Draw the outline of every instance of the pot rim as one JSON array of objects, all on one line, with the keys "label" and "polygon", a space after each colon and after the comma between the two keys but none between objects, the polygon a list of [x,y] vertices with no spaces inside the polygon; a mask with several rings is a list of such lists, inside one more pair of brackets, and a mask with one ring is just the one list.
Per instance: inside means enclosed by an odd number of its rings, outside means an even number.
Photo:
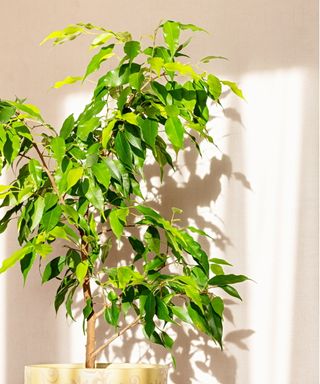
[{"label": "pot rim", "polygon": [[38,369],[44,368],[49,369],[47,368],[65,369],[84,370],[107,369],[113,368],[130,369],[156,369],[154,368],[163,369],[163,368],[168,369],[170,364],[159,364],[137,363],[97,363],[96,368],[85,368],[84,364],[80,363],[72,363],[68,364],[60,363],[54,364],[56,363],[49,363],[47,364],[29,364],[24,367],[27,368],[40,368]]}]

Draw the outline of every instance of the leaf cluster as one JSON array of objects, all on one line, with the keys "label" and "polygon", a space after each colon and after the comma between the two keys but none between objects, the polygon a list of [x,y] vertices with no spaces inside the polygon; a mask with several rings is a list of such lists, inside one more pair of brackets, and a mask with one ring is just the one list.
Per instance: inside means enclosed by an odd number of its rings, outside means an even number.
[{"label": "leaf cluster", "polygon": [[[3,262],[0,272],[4,272],[19,261],[24,280],[37,259],[45,265],[42,271],[42,283],[58,278],[59,284],[54,303],[56,310],[64,303],[71,318],[75,291],[89,281],[96,283],[98,294],[84,303],[83,312],[85,320],[102,306],[105,321],[117,329],[122,317],[134,312],[140,317],[146,337],[170,350],[174,342],[167,332],[167,326],[184,322],[192,325],[222,346],[222,336],[224,303],[216,291],[220,289],[234,297],[241,298],[233,285],[248,279],[242,275],[226,274],[223,267],[229,264],[224,259],[210,258],[193,235],[208,236],[204,231],[193,227],[181,227],[174,218],[168,220],[152,208],[141,192],[140,183],[143,177],[147,156],[151,156],[158,165],[162,178],[165,165],[174,168],[175,154],[184,149],[187,138],[191,139],[195,149],[199,151],[199,141],[204,140],[213,141],[206,128],[209,117],[209,102],[219,103],[224,87],[230,88],[236,95],[243,98],[243,94],[235,83],[221,79],[190,64],[185,50],[191,39],[180,41],[184,32],[202,32],[200,27],[168,20],[159,26],[146,46],[126,32],[115,32],[89,24],[79,23],[51,33],[43,42],[50,40],[56,45],[76,38],[81,35],[94,35],[90,48],[96,50],[82,76],[69,76],[55,84],[55,88],[86,79],[98,70],[103,71],[93,89],[92,99],[77,118],[70,114],[58,132],[44,121],[38,108],[22,100],[0,101],[0,169],[4,170],[9,167],[15,170],[15,176],[10,184],[0,186],[0,196],[5,213],[0,220],[0,233],[4,232],[11,220],[16,220],[20,249]],[[108,267],[108,256],[118,240],[126,243],[132,250],[132,260],[127,266]],[[64,244],[62,255],[46,261],[58,240]],[[102,69],[104,64],[113,57],[118,57],[117,63],[110,69]],[[206,63],[221,56],[208,56],[201,61]],[[158,34],[162,34],[162,44],[157,44]]]}]

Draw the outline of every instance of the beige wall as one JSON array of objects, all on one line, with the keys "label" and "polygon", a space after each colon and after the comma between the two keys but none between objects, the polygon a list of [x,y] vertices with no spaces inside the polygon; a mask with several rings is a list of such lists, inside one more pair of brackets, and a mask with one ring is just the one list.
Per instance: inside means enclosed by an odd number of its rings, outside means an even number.
[{"label": "beige wall", "polygon": [[[229,300],[226,324],[225,351],[221,352],[205,339],[188,330],[182,332],[177,350],[178,368],[171,376],[171,383],[234,384],[297,384],[318,382],[318,292],[318,214],[317,193],[318,151],[317,2],[309,0],[248,0],[238,1],[198,0],[104,1],[100,0],[10,1],[1,0],[0,47],[0,98],[26,97],[41,108],[49,121],[58,125],[72,108],[78,109],[89,87],[66,87],[58,91],[49,90],[50,85],[68,75],[82,74],[87,60],[87,53],[83,39],[57,48],[37,45],[42,38],[51,31],[77,21],[88,21],[118,30],[130,30],[138,36],[150,32],[160,19],[176,19],[201,25],[211,33],[195,38],[192,52],[196,58],[212,54],[227,56],[231,61],[210,64],[209,68],[222,77],[238,80],[247,97],[247,103],[240,103],[230,96],[225,99],[225,119],[221,113],[212,123],[212,133],[225,156],[206,148],[204,159],[187,156],[179,160],[181,173],[168,177],[165,187],[161,189],[163,207],[178,206],[185,210],[185,218],[194,217],[196,223],[214,232],[217,226],[230,241],[223,254],[235,265],[234,272],[249,274],[257,283],[243,285],[240,289],[245,301],[240,305]],[[80,324],[67,326],[62,311],[56,320],[51,302],[55,287],[41,289],[37,271],[33,272],[24,290],[18,267],[0,277],[0,383],[21,384],[23,366],[28,363],[80,361],[83,351]],[[144,346],[125,341],[117,344],[108,355],[135,361],[139,358],[165,358],[159,350],[145,354]],[[8,237],[1,236],[2,259],[17,247],[13,230]],[[239,179],[239,173],[244,174],[251,185],[251,190]],[[212,254],[221,255],[223,251],[210,247]],[[184,191],[185,183],[190,180],[189,189]]]}]

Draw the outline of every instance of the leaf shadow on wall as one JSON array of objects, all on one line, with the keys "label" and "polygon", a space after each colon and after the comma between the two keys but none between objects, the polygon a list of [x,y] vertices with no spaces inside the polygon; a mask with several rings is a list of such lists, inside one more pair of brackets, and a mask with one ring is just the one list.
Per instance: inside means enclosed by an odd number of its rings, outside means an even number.
[{"label": "leaf shadow on wall", "polygon": [[[249,182],[242,173],[233,171],[231,158],[225,154],[215,157],[210,160],[209,172],[203,177],[196,175],[197,157],[196,151],[185,152],[184,164],[191,176],[184,186],[177,188],[176,172],[169,177],[169,169],[165,171],[164,183],[157,187],[151,184],[152,177],[159,174],[157,165],[149,166],[145,175],[148,190],[153,190],[154,196],[161,196],[159,201],[153,199],[151,205],[166,217],[172,216],[171,207],[182,208],[181,225],[188,224],[188,218],[194,219],[195,225],[200,228],[209,228],[214,234],[214,246],[224,252],[228,246],[232,246],[232,242],[218,225],[214,224],[199,214],[198,206],[208,207],[215,203],[223,191],[223,178],[234,179],[242,184],[244,188],[251,189]],[[237,361],[232,352],[235,346],[244,351],[248,349],[245,340],[253,334],[254,330],[244,329],[229,332],[224,337],[224,352],[210,341],[208,337],[200,334],[190,327],[176,327],[176,341],[173,348],[173,353],[177,361],[177,368],[170,371],[170,378],[172,383],[179,384],[190,383],[192,378],[197,383],[195,368],[216,379],[220,384],[236,384]],[[147,349],[138,331],[134,329],[130,334],[125,334],[122,338],[120,344],[115,345],[111,344],[100,357],[103,361],[112,361],[114,355],[124,362],[156,362],[170,361],[167,352],[157,345],[151,344]],[[112,252],[107,264],[116,265],[120,260],[130,264],[132,249],[124,243],[120,252]],[[106,334],[106,324],[102,318],[97,329],[97,340],[101,341],[113,335],[113,329]],[[225,304],[225,318],[227,322],[234,323],[232,312],[232,306],[240,304],[227,298]],[[212,244],[210,239],[203,238],[201,241],[204,249],[208,250]],[[141,344],[142,355],[137,356],[134,347]]]}]

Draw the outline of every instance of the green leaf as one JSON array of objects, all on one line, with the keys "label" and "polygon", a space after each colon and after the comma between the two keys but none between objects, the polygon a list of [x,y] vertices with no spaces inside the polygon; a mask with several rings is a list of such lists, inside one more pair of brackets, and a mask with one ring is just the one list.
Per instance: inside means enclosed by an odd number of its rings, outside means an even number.
[{"label": "green leaf", "polygon": [[144,236],[145,243],[146,243],[150,251],[156,253],[157,255],[160,251],[160,236],[158,231],[155,227],[151,226],[149,226]]},{"label": "green leaf", "polygon": [[25,113],[27,118],[35,119],[40,121],[43,122],[43,119],[40,112],[39,108],[31,104],[26,104],[18,102],[9,102],[20,111],[24,112]]},{"label": "green leaf", "polygon": [[220,266],[222,265],[215,264],[211,264],[210,268],[212,272],[216,275],[223,275],[224,273],[224,271],[222,267]]},{"label": "green leaf", "polygon": [[139,118],[138,120],[138,124],[141,129],[143,139],[153,150],[155,147],[156,138],[158,134],[158,124],[156,121],[149,119],[145,119]]},{"label": "green leaf", "polygon": [[62,210],[60,206],[58,205],[52,209],[46,212],[43,216],[40,223],[41,223],[44,229],[48,232],[54,228],[58,223],[60,221]]},{"label": "green leaf", "polygon": [[174,147],[174,148],[179,150],[183,148],[184,140],[184,133],[185,131],[183,126],[179,118],[177,117],[172,117],[168,118],[165,124],[165,130],[167,134],[170,141]]},{"label": "green leaf", "polygon": [[198,289],[197,289],[192,286],[185,285],[184,288],[186,294],[193,303],[195,303],[203,312],[203,307],[202,303],[201,296]]},{"label": "green leaf", "polygon": [[131,280],[132,278],[133,272],[130,267],[129,267],[122,266],[117,268],[117,275],[120,289],[124,289]]},{"label": "green leaf", "polygon": [[169,315],[169,311],[167,306],[162,300],[162,299],[157,296],[156,299],[156,313],[158,318],[167,322],[172,322],[172,320]]},{"label": "green leaf", "polygon": [[174,343],[174,341],[166,332],[162,332],[161,335],[161,339],[162,337],[163,344],[167,349],[171,349]]},{"label": "green leaf", "polygon": [[90,133],[99,126],[100,122],[100,121],[99,117],[93,117],[87,120],[80,121],[78,127],[77,132],[77,136],[83,141],[85,141]]},{"label": "green leaf", "polygon": [[124,51],[127,55],[131,62],[140,52],[141,48],[140,42],[136,41],[129,41],[125,43],[124,47]]},{"label": "green leaf", "polygon": [[19,261],[26,255],[33,251],[34,247],[33,244],[29,243],[27,243],[24,247],[14,252],[10,257],[6,259],[2,262],[2,266],[0,268],[0,273],[2,273],[4,272],[11,267],[16,263]]},{"label": "green leaf", "polygon": [[130,123],[130,124],[137,125],[137,115],[135,113],[131,112],[127,113],[126,113],[121,116],[121,119]]},{"label": "green leaf", "polygon": [[30,229],[30,231],[33,231],[39,224],[43,215],[43,214],[45,207],[45,199],[41,196],[39,196],[36,200],[34,204],[34,211],[32,217],[32,223]]},{"label": "green leaf", "polygon": [[27,254],[20,260],[20,265],[22,274],[23,274],[24,283],[25,285],[26,281],[28,274],[32,267],[36,258],[36,254],[35,252],[31,252]]},{"label": "green leaf", "polygon": [[222,80],[221,83],[228,86],[235,95],[236,93],[236,95],[244,100],[245,100],[245,98],[242,91],[238,86],[236,83],[230,81]]},{"label": "green leaf", "polygon": [[84,260],[77,265],[75,274],[80,284],[83,284],[84,278],[86,277],[89,265],[87,260]]},{"label": "green leaf", "polygon": [[65,142],[63,138],[59,136],[55,137],[51,140],[51,147],[53,154],[54,159],[56,160],[58,165],[60,166],[63,158],[65,155],[66,149]]},{"label": "green leaf", "polygon": [[164,64],[164,62],[163,58],[159,57],[152,57],[148,58],[148,63],[149,63],[152,70],[153,70],[159,77]]},{"label": "green leaf", "polygon": [[197,80],[201,78],[201,76],[195,72],[193,68],[189,65],[178,62],[174,62],[172,63],[168,63],[164,64],[164,66],[167,71],[174,72],[179,72],[181,75],[186,76],[190,76],[192,79]]},{"label": "green leaf", "polygon": [[126,219],[129,213],[129,210],[126,206],[125,208],[113,209],[110,213],[109,218],[110,226],[112,230],[112,231],[119,240],[121,236],[122,235],[124,226],[126,223]]},{"label": "green leaf", "polygon": [[212,96],[214,100],[218,100],[221,94],[222,88],[221,83],[219,79],[213,75],[209,74],[207,80],[207,81],[209,88],[209,92],[211,96]]},{"label": "green leaf", "polygon": [[35,244],[34,247],[35,252],[42,257],[46,257],[48,254],[52,253],[53,249],[53,247],[49,244],[43,243],[39,243],[41,244]]},{"label": "green leaf", "polygon": [[104,198],[101,190],[99,186],[94,184],[93,181],[94,180],[89,180],[89,186],[88,190],[85,195],[92,205],[100,211],[103,211],[104,209]]},{"label": "green leaf", "polygon": [[67,139],[73,130],[74,128],[74,117],[72,113],[71,115],[66,118],[64,122],[60,131],[60,135],[62,138]]},{"label": "green leaf", "polygon": [[43,181],[42,176],[42,167],[39,162],[39,161],[35,159],[31,159],[28,164],[28,169],[34,183],[37,188],[39,188],[41,185]]},{"label": "green leaf", "polygon": [[130,169],[132,165],[132,157],[131,153],[130,146],[123,132],[118,132],[118,133],[115,139],[115,147],[116,153],[123,164],[127,165]]},{"label": "green leaf", "polygon": [[191,318],[190,317],[186,308],[178,306],[174,306],[170,308],[172,309],[172,311],[176,317],[177,317],[181,320],[187,323],[191,324],[192,322]]},{"label": "green leaf", "polygon": [[179,108],[175,105],[167,105],[165,106],[165,110],[166,112],[168,117],[176,117],[178,116],[180,112]]},{"label": "green leaf", "polygon": [[83,168],[81,167],[76,167],[78,168],[73,168],[68,171],[67,178],[67,190],[68,190],[78,182],[81,178],[83,174]]},{"label": "green leaf", "polygon": [[229,285],[224,285],[226,286],[221,286],[222,289],[231,296],[239,299],[242,301],[242,299],[240,295],[237,290],[233,287]]},{"label": "green leaf", "polygon": [[94,175],[98,182],[104,186],[107,190],[109,187],[111,175],[109,168],[106,164],[107,163],[101,162],[103,163],[96,163],[92,166],[92,170]]},{"label": "green leaf", "polygon": [[171,21],[167,21],[162,25],[165,42],[168,46],[172,56],[173,56],[177,48],[179,43],[180,29],[179,23]]},{"label": "green leaf", "polygon": [[71,25],[68,25],[65,29],[61,30],[54,31],[47,36],[41,41],[40,46],[49,40],[54,40],[54,45],[61,44],[68,40],[72,40],[81,34],[84,30],[83,26],[79,24],[75,24]]},{"label": "green leaf", "polygon": [[189,303],[187,307],[188,313],[195,327],[201,331],[201,332],[208,333],[208,326],[206,321],[201,311],[197,306],[192,303]]},{"label": "green leaf", "polygon": [[194,233],[201,234],[199,235],[205,236],[211,238],[211,236],[210,236],[204,231],[192,226],[188,226],[187,229]]},{"label": "green leaf", "polygon": [[209,284],[212,285],[223,286],[227,285],[232,284],[243,282],[250,279],[247,277],[243,275],[236,275],[230,274],[228,275],[219,275],[214,277],[209,280]]},{"label": "green leaf", "polygon": [[118,121],[115,119],[108,123],[108,125],[103,129],[102,134],[102,141],[101,141],[103,149],[104,147],[105,149],[112,135],[113,127],[114,129],[115,123]]},{"label": "green leaf", "polygon": [[106,42],[114,36],[112,33],[108,32],[104,32],[95,37],[91,44],[91,48],[95,48],[99,46],[100,45],[104,44]]},{"label": "green leaf", "polygon": [[201,59],[200,61],[203,63],[208,63],[212,60],[220,59],[227,60],[229,60],[225,57],[221,56],[215,56],[209,55],[211,56],[207,56]]},{"label": "green leaf", "polygon": [[146,206],[140,205],[138,205],[134,208],[136,208],[138,212],[148,217],[148,216],[157,220],[162,219],[162,216],[157,212],[151,208]]},{"label": "green leaf", "polygon": [[92,300],[91,299],[87,299],[85,307],[83,309],[83,313],[84,319],[88,319],[88,318],[92,312],[93,310],[92,304]]},{"label": "green leaf", "polygon": [[187,23],[189,24],[178,23],[181,29],[184,30],[190,30],[194,32],[199,31],[203,32],[207,32],[206,30],[193,24]]},{"label": "green leaf", "polygon": [[85,72],[84,79],[90,74],[95,71],[99,69],[102,62],[103,62],[114,55],[113,51],[114,47],[114,44],[109,45],[109,46],[101,48],[101,49],[97,54],[93,56],[87,67],[86,74]]},{"label": "green leaf", "polygon": [[16,110],[14,106],[7,102],[0,102],[0,123],[6,123],[10,120],[12,116],[14,116]]},{"label": "green leaf", "polygon": [[219,297],[217,296],[212,299],[211,304],[215,312],[221,317],[223,316],[224,307],[224,303],[222,299]]},{"label": "green leaf", "polygon": [[64,277],[57,291],[54,303],[54,305],[56,312],[60,309],[59,308],[64,301],[67,294],[69,290],[78,285],[77,279],[71,278],[71,276],[66,276],[68,277]]},{"label": "green leaf", "polygon": [[83,77],[79,76],[67,76],[67,77],[60,81],[55,82],[53,86],[53,88],[55,88],[57,89],[65,85],[69,84],[73,84],[83,79]]},{"label": "green leaf", "polygon": [[214,264],[218,264],[232,266],[232,264],[231,264],[225,260],[224,259],[216,258],[212,258],[211,257],[210,262],[216,263]]},{"label": "green leaf", "polygon": [[156,302],[154,294],[150,291],[148,291],[148,292],[144,307],[145,311],[145,317],[148,319],[152,320],[155,314]]},{"label": "green leaf", "polygon": [[104,312],[104,317],[107,322],[111,325],[115,327],[119,326],[118,325],[119,318],[120,314],[120,308],[116,303],[115,301],[112,301],[111,306],[106,307],[105,311]]},{"label": "green leaf", "polygon": [[42,278],[42,284],[60,275],[65,265],[66,260],[65,256],[60,256],[51,260],[46,266],[43,273]]},{"label": "green leaf", "polygon": [[133,89],[138,90],[140,90],[142,86],[145,79],[144,75],[143,75],[142,71],[140,72],[136,72],[129,75],[129,83]]}]

